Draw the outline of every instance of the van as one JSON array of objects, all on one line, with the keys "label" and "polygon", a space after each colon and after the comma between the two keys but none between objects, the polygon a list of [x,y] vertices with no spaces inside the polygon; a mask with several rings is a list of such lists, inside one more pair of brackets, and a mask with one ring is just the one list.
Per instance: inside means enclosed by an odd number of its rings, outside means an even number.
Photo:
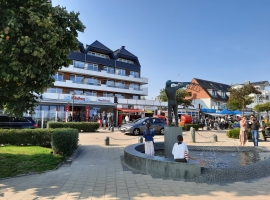
[{"label": "van", "polygon": [[30,129],[38,128],[38,124],[32,119],[33,118],[28,116],[20,117],[16,117],[5,115],[0,115],[0,128],[5,129],[19,129],[32,128]]}]

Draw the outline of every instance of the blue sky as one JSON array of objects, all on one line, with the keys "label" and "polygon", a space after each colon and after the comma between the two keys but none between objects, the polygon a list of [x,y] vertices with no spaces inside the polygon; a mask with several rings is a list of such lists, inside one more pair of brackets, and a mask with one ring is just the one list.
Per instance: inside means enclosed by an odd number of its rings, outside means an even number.
[{"label": "blue sky", "polygon": [[154,99],[164,87],[167,80],[178,81],[191,81],[193,77],[226,84],[242,83],[247,80],[252,82],[263,81],[270,81],[270,0],[53,0],[53,5],[62,5],[69,11],[80,12],[80,18],[86,27],[85,31],[79,35],[79,40],[85,44],[90,44],[97,40],[114,51],[122,46],[138,57],[141,65],[141,76],[149,78],[148,89],[148,99]]}]

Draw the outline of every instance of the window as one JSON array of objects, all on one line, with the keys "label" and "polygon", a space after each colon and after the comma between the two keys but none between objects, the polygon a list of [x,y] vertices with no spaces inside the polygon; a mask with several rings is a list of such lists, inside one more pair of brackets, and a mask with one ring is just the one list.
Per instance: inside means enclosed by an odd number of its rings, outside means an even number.
[{"label": "window", "polygon": [[112,93],[108,93],[104,92],[103,95],[103,97],[113,97],[113,94]]},{"label": "window", "polygon": [[99,83],[97,79],[98,78],[92,77],[86,79],[87,83],[87,84],[94,85],[99,85]]},{"label": "window", "polygon": [[222,98],[226,98],[226,93],[223,91],[221,94]]},{"label": "window", "polygon": [[156,118],[153,118],[153,122],[154,124],[161,123],[160,119]]},{"label": "window", "polygon": [[114,87],[115,85],[114,81],[112,80],[107,80],[106,83],[107,86]]},{"label": "window", "polygon": [[265,100],[269,101],[267,100],[269,100],[269,96],[267,94],[265,97]]},{"label": "window", "polygon": [[52,77],[56,80],[54,81],[63,81],[63,74],[61,73],[57,73],[59,72],[55,73]]},{"label": "window", "polygon": [[83,83],[84,77],[82,76],[75,75],[71,75],[70,77],[70,81],[71,80],[75,83]]},{"label": "window", "polygon": [[85,67],[85,66],[84,62],[77,61],[73,61],[73,64],[75,68],[79,68],[84,69]]},{"label": "window", "polygon": [[62,88],[47,88],[47,93],[62,93]]},{"label": "window", "polygon": [[88,55],[90,55],[103,58],[108,59],[110,59],[108,55],[103,54],[95,52],[90,51],[89,53],[88,51]]},{"label": "window", "polygon": [[212,96],[217,96],[217,91],[215,90],[212,91]]},{"label": "window", "polygon": [[115,94],[116,97],[120,99],[121,97],[122,99],[125,98],[124,95],[120,94]]},{"label": "window", "polygon": [[73,94],[74,91],[75,95],[84,95],[83,90],[70,90],[70,94]]},{"label": "window", "polygon": [[114,69],[115,68],[111,67],[104,66],[104,70],[108,72],[106,73],[114,74]]},{"label": "window", "polygon": [[135,95],[133,95],[129,98],[136,100],[140,99],[139,98],[139,96]]},{"label": "window", "polygon": [[139,78],[139,72],[131,71],[130,70],[130,75],[131,75],[136,78]]},{"label": "window", "polygon": [[116,74],[120,75],[124,75],[122,76],[126,75],[126,71],[123,69],[116,68]]},{"label": "window", "polygon": [[135,90],[140,90],[140,88],[138,84],[131,83],[130,86],[130,88],[133,88]]},{"label": "window", "polygon": [[124,62],[125,63],[134,64],[134,62],[133,61],[121,58],[118,58],[117,61]]},{"label": "window", "polygon": [[115,86],[119,88],[125,88],[125,83],[120,81],[116,81],[118,82],[115,82]]},{"label": "window", "polygon": [[95,91],[85,91],[85,95],[88,96],[97,96],[97,92]]},{"label": "window", "polygon": [[97,64],[89,63],[87,65],[87,69],[90,70],[94,71],[98,71],[98,65]]}]

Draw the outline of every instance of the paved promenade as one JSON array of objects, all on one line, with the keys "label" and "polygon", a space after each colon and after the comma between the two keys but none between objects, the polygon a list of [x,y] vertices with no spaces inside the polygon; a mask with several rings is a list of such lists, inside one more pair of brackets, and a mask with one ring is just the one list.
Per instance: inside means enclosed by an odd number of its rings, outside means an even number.
[{"label": "paved promenade", "polygon": [[[154,178],[150,175],[144,175],[123,169],[121,158],[125,146],[138,142],[138,137],[125,135],[119,132],[110,132],[106,130],[101,130],[97,133],[80,133],[80,146],[75,157],[74,154],[72,164],[63,164],[59,169],[40,174],[36,174],[4,179],[0,179],[0,199],[20,200],[57,199],[67,200],[76,199],[121,199],[125,200],[134,199],[152,200],[157,199],[171,200],[178,199],[205,199],[209,200],[238,199],[266,200],[270,199],[270,176],[260,179],[243,182],[225,183],[200,183],[180,181],[166,180],[159,178]],[[207,131],[198,131],[196,135],[196,143],[190,143],[190,132],[184,132],[184,140],[188,145],[207,146],[239,146],[238,141],[226,138],[226,131]],[[110,146],[104,146],[104,140],[106,136],[110,136]],[[260,141],[258,146],[266,146],[270,147],[270,138],[268,142]],[[154,141],[163,141],[163,136],[157,135]],[[213,134],[218,135],[218,142],[213,142]],[[253,146],[253,142],[248,142],[246,146]]]}]

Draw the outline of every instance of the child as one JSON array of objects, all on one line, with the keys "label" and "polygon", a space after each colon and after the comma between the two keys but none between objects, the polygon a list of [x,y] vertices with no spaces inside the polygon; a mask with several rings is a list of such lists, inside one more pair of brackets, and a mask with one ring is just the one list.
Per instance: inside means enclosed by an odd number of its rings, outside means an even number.
[{"label": "child", "polygon": [[174,155],[174,158],[176,162],[187,162],[188,156],[188,150],[187,145],[183,142],[183,138],[182,135],[178,135],[177,137],[178,143],[175,143],[172,150],[172,154]]},{"label": "child", "polygon": [[153,141],[154,133],[153,129],[150,129],[150,123],[147,123],[146,126],[147,127],[145,131],[144,129],[143,137],[145,138],[145,154],[149,155],[154,156],[154,146]]}]

